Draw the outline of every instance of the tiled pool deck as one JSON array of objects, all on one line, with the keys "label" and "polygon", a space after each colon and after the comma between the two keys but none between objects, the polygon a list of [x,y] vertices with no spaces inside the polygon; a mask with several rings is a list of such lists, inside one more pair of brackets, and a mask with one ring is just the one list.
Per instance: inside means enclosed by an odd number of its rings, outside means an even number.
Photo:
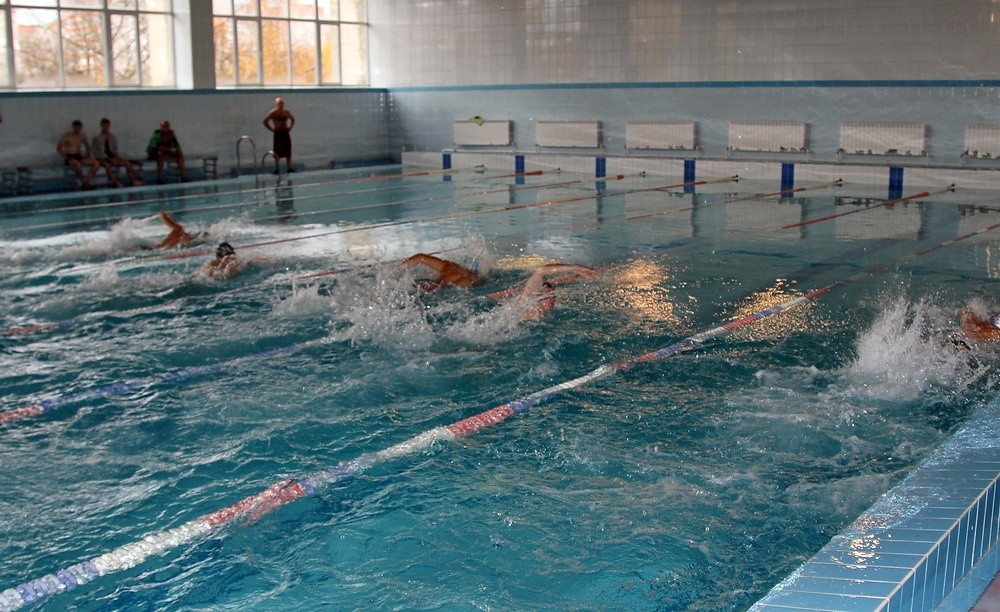
[{"label": "tiled pool deck", "polygon": [[997,490],[1000,477],[1000,397],[984,406],[927,460],[840,534],[751,608],[751,612],[828,611],[868,611],[891,612],[932,611],[968,611],[1000,569],[1000,497]]}]

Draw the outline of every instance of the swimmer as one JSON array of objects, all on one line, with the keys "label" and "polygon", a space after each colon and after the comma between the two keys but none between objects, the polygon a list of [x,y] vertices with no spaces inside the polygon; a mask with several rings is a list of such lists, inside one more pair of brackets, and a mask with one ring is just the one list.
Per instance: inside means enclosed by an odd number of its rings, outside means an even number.
[{"label": "swimmer", "polygon": [[230,278],[239,272],[244,268],[244,262],[238,258],[233,247],[227,242],[223,242],[218,245],[215,252],[215,258],[202,265],[198,272],[208,277],[219,280],[225,280]]},{"label": "swimmer", "polygon": [[574,280],[591,278],[597,276],[600,272],[586,266],[571,264],[546,264],[535,270],[526,282],[517,299],[526,306],[521,320],[530,321],[539,321],[543,316],[554,308],[556,302],[555,285],[561,284]]},{"label": "swimmer", "polygon": [[470,287],[477,283],[479,279],[478,273],[468,269],[456,263],[427,254],[416,254],[406,259],[403,263],[410,266],[422,265],[434,271],[438,275],[435,279],[429,282],[429,288],[435,288],[446,285],[453,285],[464,288]]},{"label": "swimmer", "polygon": [[958,312],[958,317],[962,333],[969,339],[981,342],[1000,342],[1000,313],[988,313],[985,319],[970,308],[963,308]]},{"label": "swimmer", "polygon": [[180,224],[166,211],[161,211],[159,215],[161,219],[171,230],[169,234],[155,247],[161,249],[179,248],[188,246],[196,241],[200,234],[192,235],[187,232],[184,227]]}]

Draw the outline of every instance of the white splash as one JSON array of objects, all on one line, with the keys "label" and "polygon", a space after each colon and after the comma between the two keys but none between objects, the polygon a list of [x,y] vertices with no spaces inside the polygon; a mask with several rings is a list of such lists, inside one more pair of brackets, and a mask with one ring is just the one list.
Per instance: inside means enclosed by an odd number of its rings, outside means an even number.
[{"label": "white splash", "polygon": [[862,394],[875,398],[910,400],[934,386],[954,388],[967,384],[978,374],[969,366],[969,352],[955,349],[941,330],[948,330],[947,313],[923,300],[912,305],[906,299],[896,298],[858,339],[856,358],[842,370],[841,374]]}]

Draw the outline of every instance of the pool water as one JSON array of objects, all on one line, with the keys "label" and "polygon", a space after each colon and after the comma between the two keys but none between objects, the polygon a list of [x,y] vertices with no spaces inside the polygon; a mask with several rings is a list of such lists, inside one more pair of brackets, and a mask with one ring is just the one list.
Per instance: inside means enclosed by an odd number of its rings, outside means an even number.
[{"label": "pool water", "polygon": [[[820,188],[795,198],[753,197],[778,187],[744,182],[658,189],[683,182],[675,177],[638,176],[601,183],[568,173],[513,178],[490,172],[393,177],[391,168],[370,178],[345,172],[305,173],[282,185],[224,181],[173,192],[151,188],[120,194],[12,203],[3,212],[0,264],[0,396],[5,412],[48,400],[56,407],[39,416],[0,423],[0,591],[221,509],[284,479],[314,474],[527,395],[837,282],[828,294],[698,347],[581,385],[471,436],[381,463],[262,516],[251,516],[45,602],[46,609],[515,609],[744,610],[888,490],[997,390],[991,347],[957,348],[949,341],[961,306],[988,307],[1000,269],[991,225],[1000,222],[1000,209],[943,198],[879,207],[880,195],[865,187]],[[557,307],[540,322],[523,323],[517,302],[487,295],[517,285],[544,262],[574,262],[602,269],[600,278],[559,285]],[[420,251],[476,266],[486,281],[470,290],[414,291],[414,280],[427,275],[397,262]],[[229,240],[249,265],[226,283],[198,274],[208,248]],[[158,210],[170,210],[188,229],[208,233],[207,243],[170,254],[148,249],[166,235]],[[975,236],[916,257],[916,252],[980,230]],[[793,228],[783,226],[829,215],[844,216]]]}]

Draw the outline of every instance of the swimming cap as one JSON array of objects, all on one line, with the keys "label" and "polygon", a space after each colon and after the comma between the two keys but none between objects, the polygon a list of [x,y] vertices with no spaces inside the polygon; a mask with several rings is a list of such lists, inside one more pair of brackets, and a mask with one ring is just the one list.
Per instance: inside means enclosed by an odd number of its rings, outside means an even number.
[{"label": "swimming cap", "polygon": [[217,258],[221,259],[225,257],[235,255],[235,250],[228,242],[224,242],[219,244],[215,252]]}]

